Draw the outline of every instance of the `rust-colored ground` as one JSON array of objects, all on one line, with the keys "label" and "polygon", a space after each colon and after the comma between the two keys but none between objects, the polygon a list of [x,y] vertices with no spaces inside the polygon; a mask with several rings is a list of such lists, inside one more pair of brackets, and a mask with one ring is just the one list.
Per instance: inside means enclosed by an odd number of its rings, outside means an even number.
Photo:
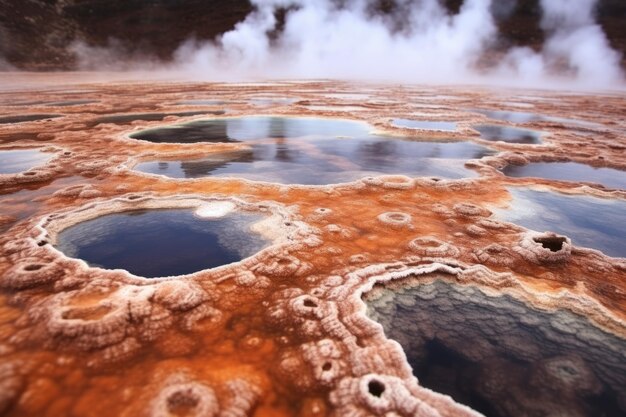
[{"label": "rust-colored ground", "polygon": [[[328,82],[247,84],[87,82],[75,85],[71,75],[6,75],[11,87],[0,94],[2,114],[57,113],[63,118],[0,126],[0,149],[46,148],[56,156],[45,165],[29,171],[33,174],[0,175],[0,276],[0,414],[10,416],[193,415],[252,416],[382,415],[390,411],[402,415],[472,415],[471,411],[418,385],[397,345],[388,343],[378,326],[365,318],[359,294],[381,280],[443,271],[450,279],[505,291],[541,308],[566,308],[589,316],[597,326],[626,338],[626,261],[565,243],[558,253],[542,247],[525,228],[491,219],[488,206],[504,206],[511,200],[506,185],[546,187],[566,193],[626,200],[626,192],[597,185],[505,177],[497,170],[509,163],[549,160],[567,160],[626,170],[626,98],[623,94],[593,95],[532,91],[497,91],[475,88],[445,88],[363,85]],[[379,132],[425,138],[451,135],[393,128],[390,118],[415,118],[416,111],[429,120],[455,120],[460,124],[457,135],[501,152],[468,164],[481,175],[473,180],[439,181],[398,176],[371,178],[335,186],[288,186],[231,179],[175,180],[133,172],[132,165],[143,160],[191,158],[248,146],[244,144],[153,144],[124,137],[131,131],[201,118],[168,116],[164,121],[98,125],[92,121],[103,114],[218,110],[225,107],[231,116],[260,114],[349,118],[368,122]],[[275,226],[276,244],[254,257],[226,267],[202,271],[182,279],[147,280],[116,271],[91,268],[50,248],[57,230],[96,214],[142,207],[192,207],[216,200],[233,199],[244,209],[268,211],[288,225]],[[558,122],[534,122],[526,126],[549,133],[538,146],[485,142],[469,127],[486,119],[467,110],[474,108],[521,111],[594,122],[574,130]],[[266,95],[297,98],[295,104],[254,107],[247,100]],[[35,101],[56,102],[88,98],[96,103],[65,107],[14,104]],[[226,100],[224,106],[180,106],[174,102],[206,98]],[[357,106],[359,111],[310,110],[306,107],[335,105]],[[366,100],[325,97],[338,92],[370,94]],[[376,383],[387,387],[383,396],[376,395]],[[532,109],[516,107],[512,102],[534,104]]]}]

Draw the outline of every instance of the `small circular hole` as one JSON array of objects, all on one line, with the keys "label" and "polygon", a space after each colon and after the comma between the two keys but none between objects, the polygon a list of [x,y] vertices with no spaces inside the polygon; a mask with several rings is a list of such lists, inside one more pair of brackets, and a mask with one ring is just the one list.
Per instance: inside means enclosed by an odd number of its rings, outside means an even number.
[{"label": "small circular hole", "polygon": [[368,390],[370,394],[376,397],[380,398],[384,392],[385,390],[385,385],[381,382],[377,380],[371,380],[368,384]]},{"label": "small circular hole", "polygon": [[169,411],[177,415],[183,415],[188,414],[192,410],[196,408],[198,404],[198,399],[190,393],[186,392],[176,392],[167,399],[167,403]]},{"label": "small circular hole", "polygon": [[310,299],[305,299],[303,303],[306,307],[314,308],[318,307],[317,303]]}]

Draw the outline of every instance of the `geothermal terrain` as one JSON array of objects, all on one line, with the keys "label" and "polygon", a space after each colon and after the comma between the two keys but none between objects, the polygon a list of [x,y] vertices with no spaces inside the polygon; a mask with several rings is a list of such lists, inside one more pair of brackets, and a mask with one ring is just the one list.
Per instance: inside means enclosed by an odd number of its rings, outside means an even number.
[{"label": "geothermal terrain", "polygon": [[110,75],[5,73],[0,102],[0,415],[6,416],[479,416],[622,416],[626,414],[626,97],[625,93],[593,94],[549,91],[314,81],[281,81],[257,83],[128,82]]},{"label": "geothermal terrain", "polygon": [[480,417],[626,417],[626,4],[621,0],[0,0],[0,417]]}]

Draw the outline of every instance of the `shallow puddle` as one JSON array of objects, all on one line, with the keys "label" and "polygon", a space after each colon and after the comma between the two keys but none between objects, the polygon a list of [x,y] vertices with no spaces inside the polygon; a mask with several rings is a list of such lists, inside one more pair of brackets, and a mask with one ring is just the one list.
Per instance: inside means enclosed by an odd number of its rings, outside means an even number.
[{"label": "shallow puddle", "polygon": [[14,174],[28,170],[32,168],[43,164],[52,158],[52,154],[42,152],[38,150],[30,150],[0,150],[0,174]]},{"label": "shallow puddle", "polygon": [[6,116],[0,117],[0,124],[7,124],[18,123],[50,119],[61,117],[61,115],[53,114],[31,114],[27,115]]},{"label": "shallow puddle", "polygon": [[623,241],[626,234],[626,201],[620,200],[610,200],[587,196],[569,196],[552,192],[508,188],[513,197],[508,209],[493,209],[496,217],[539,232],[550,231],[565,235],[571,238],[574,245],[597,249],[610,256],[619,257],[626,257],[626,246]]},{"label": "shallow puddle", "polygon": [[249,103],[250,105],[259,107],[280,106],[289,105],[294,103],[298,100],[294,98],[285,98],[262,97],[258,98],[250,99]]},{"label": "shallow puddle", "polygon": [[472,126],[472,128],[478,131],[482,139],[489,141],[502,141],[510,143],[529,144],[537,144],[541,143],[541,135],[539,132],[531,130],[495,125],[479,125],[477,126]]},{"label": "shallow puddle", "polygon": [[226,101],[213,99],[209,99],[205,100],[186,100],[175,103],[177,105],[205,105],[207,106],[222,105],[226,104]]},{"label": "shallow puddle", "polygon": [[[493,120],[496,120],[516,123],[545,122],[556,122],[566,124],[589,127],[591,128],[595,127],[597,128],[603,126],[600,124],[581,120],[557,117],[556,117],[524,112],[503,111],[487,110],[477,109],[472,111],[476,113],[482,114]],[[524,103],[517,103],[518,106]]]},{"label": "shallow puddle", "polygon": [[15,107],[20,106],[35,106],[48,104],[48,102],[46,101],[42,101],[38,100],[36,101],[16,101],[18,102],[4,101],[3,100],[2,105],[7,106],[11,106]]},{"label": "shallow puddle", "polygon": [[352,106],[330,105],[307,105],[306,108],[313,111],[326,111],[349,112],[357,112],[367,110],[367,108],[358,106]]},{"label": "shallow puddle", "polygon": [[490,149],[467,142],[427,142],[371,135],[367,124],[352,121],[324,119],[263,117],[206,120],[135,133],[130,137],[157,142],[250,142],[251,150],[240,153],[208,157],[204,159],[185,161],[153,161],[139,164],[136,169],[145,172],[181,178],[192,178],[205,175],[238,177],[247,179],[283,183],[317,185],[352,181],[370,175],[393,174],[404,174],[412,176],[438,176],[446,178],[458,178],[476,176],[474,172],[464,167],[465,160],[478,158],[492,153]]},{"label": "shallow puddle", "polygon": [[149,278],[182,275],[235,262],[250,256],[267,246],[268,242],[258,234],[250,230],[250,226],[261,219],[260,215],[236,212],[216,219],[198,218],[191,209],[168,209],[166,210],[143,210],[107,215],[72,226],[59,234],[57,248],[68,256],[83,259],[91,265],[111,269],[124,269],[136,275]]},{"label": "shallow puddle", "polygon": [[572,162],[538,162],[520,166],[516,165],[508,165],[503,170],[504,174],[511,177],[530,177],[568,181],[597,183],[611,188],[626,189],[626,172],[610,168],[597,168],[584,164]]},{"label": "shallow puddle", "polygon": [[50,182],[43,185],[37,183],[26,186],[15,192],[10,192],[10,189],[3,189],[0,195],[0,213],[6,217],[4,222],[0,223],[0,233],[3,233],[20,221],[41,212],[45,205],[45,200],[55,192],[66,187],[79,183],[84,182],[84,178],[80,177],[65,177]]},{"label": "shallow puddle", "polygon": [[432,283],[389,289],[378,289],[366,295],[368,316],[383,325],[387,337],[400,343],[414,372],[421,384],[435,391],[450,395],[455,400],[470,406],[488,417],[523,416],[545,417],[552,416],[584,417],[607,416],[616,417],[626,415],[626,341],[597,328],[585,318],[565,310],[547,312],[533,309],[510,296],[489,296],[476,288],[438,281]]},{"label": "shallow puddle", "polygon": [[531,113],[523,112],[502,111],[486,110],[478,109],[472,111],[484,115],[487,117],[494,120],[505,121],[515,123],[526,123],[530,122],[543,121],[548,119],[543,116]]},{"label": "shallow puddle", "polygon": [[212,155],[206,158],[181,161],[150,161],[137,164],[133,169],[146,173],[162,175],[173,178],[198,178],[216,174],[230,165],[240,163],[253,163],[255,157],[253,151],[240,151],[242,152],[223,153]]},{"label": "shallow puddle", "polygon": [[411,119],[394,119],[392,123],[393,126],[404,128],[426,130],[452,132],[456,131],[457,126],[456,122],[435,121],[409,120]]},{"label": "shallow puddle", "polygon": [[159,121],[164,119],[165,117],[170,116],[184,117],[200,115],[223,115],[225,111],[194,111],[192,112],[168,113],[154,113],[132,114],[125,114],[106,116],[98,118],[94,120],[95,124],[103,123],[124,124],[128,124],[137,121]]},{"label": "shallow puddle", "polygon": [[95,100],[68,100],[70,101],[65,101],[50,103],[46,105],[49,106],[56,106],[63,107],[81,105],[83,105],[97,103],[99,102]]},{"label": "shallow puddle", "polygon": [[530,103],[519,102],[513,101],[506,101],[502,103],[503,105],[508,106],[522,108],[533,108],[535,107],[534,104]]},{"label": "shallow puddle", "polygon": [[362,93],[330,93],[328,94],[324,94],[325,97],[333,99],[346,100],[352,100],[357,101],[366,100],[370,98],[371,96],[370,94]]},{"label": "shallow puddle", "polygon": [[346,120],[307,118],[273,117],[257,116],[249,117],[198,120],[183,124],[151,129],[134,133],[129,137],[157,143],[182,143],[213,142],[226,143],[250,141],[258,141],[263,139],[298,138],[322,136],[329,137],[368,136],[370,127],[364,123],[350,121]]}]

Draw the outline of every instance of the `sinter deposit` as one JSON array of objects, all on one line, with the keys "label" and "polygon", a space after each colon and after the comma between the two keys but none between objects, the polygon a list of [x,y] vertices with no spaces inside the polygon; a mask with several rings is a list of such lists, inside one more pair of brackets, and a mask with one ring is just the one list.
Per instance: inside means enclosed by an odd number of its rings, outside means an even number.
[{"label": "sinter deposit", "polygon": [[[1,93],[0,149],[17,167],[0,175],[0,416],[258,416],[418,416],[422,417],[519,416],[617,416],[626,413],[625,369],[626,323],[626,261],[615,247],[623,244],[625,190],[621,178],[626,170],[626,98],[623,94],[596,95],[447,88],[396,87],[316,81],[243,84],[93,83],[60,74],[46,76],[69,90],[17,90],[19,83],[41,83],[36,75],[13,75],[14,88]],[[547,175],[551,167],[583,167],[603,174],[585,181],[575,175]],[[531,117],[514,115],[533,97]],[[65,103],[48,115],[43,103]],[[176,260],[171,272],[159,272]],[[400,120],[420,121],[432,124],[393,122]]]}]

